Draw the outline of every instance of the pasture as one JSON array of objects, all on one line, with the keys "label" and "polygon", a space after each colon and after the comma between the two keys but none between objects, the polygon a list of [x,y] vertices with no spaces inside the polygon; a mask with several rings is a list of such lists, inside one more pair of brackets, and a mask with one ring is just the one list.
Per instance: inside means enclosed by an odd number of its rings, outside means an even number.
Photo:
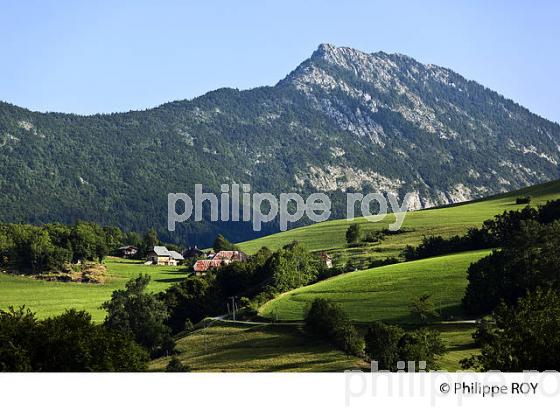
[{"label": "pasture", "polygon": [[140,261],[109,257],[105,261],[108,270],[109,278],[106,284],[67,283],[63,282],[50,282],[22,276],[0,273],[0,309],[4,309],[10,306],[19,306],[24,305],[36,313],[38,317],[46,317],[62,313],[67,309],[73,308],[86,310],[90,313],[95,321],[102,321],[106,313],[100,307],[102,303],[110,298],[113,291],[123,288],[127,281],[142,274],[149,274],[152,279],[148,289],[156,293],[165,290],[169,285],[186,277],[186,273],[182,271],[183,267],[145,265]]},{"label": "pasture", "polygon": [[[203,372],[287,372],[291,371],[306,372],[340,372],[346,370],[365,368],[367,364],[358,358],[348,356],[325,342],[315,340],[304,334],[298,325],[251,324],[216,321],[211,326],[197,330],[177,341],[178,357],[182,363],[190,366],[192,371]],[[170,358],[159,358],[151,363],[150,370],[164,370]]]},{"label": "pasture", "polygon": [[475,201],[448,206],[408,212],[401,228],[403,232],[395,235],[387,235],[381,242],[356,249],[348,248],[346,244],[345,233],[350,224],[359,223],[363,233],[382,230],[395,221],[395,216],[390,214],[381,222],[370,222],[363,218],[358,218],[353,221],[335,220],[294,229],[238,244],[243,251],[253,253],[264,246],[275,250],[293,241],[301,242],[311,251],[327,251],[340,260],[337,262],[344,262],[352,257],[371,257],[382,260],[386,257],[397,257],[406,245],[418,245],[424,236],[439,235],[446,237],[465,233],[469,227],[480,226],[483,221],[507,210],[520,209],[526,205],[516,205],[516,198],[528,195],[532,197],[531,205],[535,206],[560,197],[560,181],[551,182]]},{"label": "pasture", "polygon": [[324,298],[337,302],[354,322],[366,323],[378,320],[400,322],[408,322],[409,306],[414,299],[426,293],[430,294],[436,310],[445,318],[458,318],[461,314],[460,304],[467,284],[466,272],[469,265],[490,253],[488,250],[482,250],[455,254],[390,265],[371,269],[347,273],[307,286],[287,292],[263,305],[258,312],[264,317],[281,321],[298,321],[304,318],[306,308],[316,298]]}]

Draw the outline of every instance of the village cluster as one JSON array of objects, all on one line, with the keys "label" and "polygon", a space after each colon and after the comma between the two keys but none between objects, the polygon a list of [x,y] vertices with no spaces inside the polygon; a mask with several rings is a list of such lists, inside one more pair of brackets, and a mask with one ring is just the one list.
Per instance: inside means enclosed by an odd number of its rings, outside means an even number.
[{"label": "village cluster", "polygon": [[[176,266],[185,260],[196,259],[192,269],[197,276],[204,276],[207,272],[222,266],[228,265],[233,262],[246,262],[249,258],[244,252],[236,250],[223,250],[216,252],[206,252],[200,249],[196,246],[189,247],[181,253],[172,250],[168,250],[166,246],[155,246],[146,253],[145,265]],[[119,248],[120,257],[129,258],[134,258],[138,252],[138,248],[130,245]],[[324,252],[319,255],[321,260],[328,269],[333,266],[331,256]]]},{"label": "village cluster", "polygon": [[[194,263],[193,270],[197,275],[203,275],[207,272],[220,266],[228,265],[233,262],[243,262],[247,261],[247,255],[240,251],[221,251],[213,253],[207,253],[195,246],[187,248],[181,253],[172,250],[168,250],[166,246],[155,246],[146,253],[145,265],[176,266],[185,260],[197,258],[196,262]],[[119,248],[120,255],[125,258],[134,258],[138,252],[138,248],[134,246],[129,245]]]}]

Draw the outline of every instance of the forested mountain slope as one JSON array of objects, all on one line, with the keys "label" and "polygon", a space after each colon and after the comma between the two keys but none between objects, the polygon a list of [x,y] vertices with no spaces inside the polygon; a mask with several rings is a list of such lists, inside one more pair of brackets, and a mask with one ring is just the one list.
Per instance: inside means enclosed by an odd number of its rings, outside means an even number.
[{"label": "forested mountain slope", "polygon": [[[544,119],[496,93],[445,68],[423,64],[400,54],[370,53],[324,44],[276,86],[249,90],[219,89],[192,100],[176,101],[148,110],[106,115],[81,116],[66,114],[33,112],[5,103],[0,103],[0,220],[37,223],[83,219],[142,231],[154,225],[164,239],[208,245],[218,231],[236,242],[256,236],[247,224],[184,223],[172,236],[166,230],[167,192],[193,192],[195,182],[219,193],[220,183],[251,183],[254,192],[329,192],[334,197],[334,216],[342,217],[346,204],[338,200],[348,190],[414,193],[413,207],[419,208],[467,200],[558,178],[560,155],[560,125]],[[273,223],[259,235],[277,230]]]}]

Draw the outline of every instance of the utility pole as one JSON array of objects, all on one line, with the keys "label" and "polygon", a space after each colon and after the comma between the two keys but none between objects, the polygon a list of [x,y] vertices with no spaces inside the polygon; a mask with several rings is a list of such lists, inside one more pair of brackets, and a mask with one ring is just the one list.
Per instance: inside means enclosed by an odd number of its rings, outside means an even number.
[{"label": "utility pole", "polygon": [[236,319],[236,313],[237,307],[235,301],[235,296],[231,296],[233,297],[230,297],[231,303],[232,317],[234,322]]}]

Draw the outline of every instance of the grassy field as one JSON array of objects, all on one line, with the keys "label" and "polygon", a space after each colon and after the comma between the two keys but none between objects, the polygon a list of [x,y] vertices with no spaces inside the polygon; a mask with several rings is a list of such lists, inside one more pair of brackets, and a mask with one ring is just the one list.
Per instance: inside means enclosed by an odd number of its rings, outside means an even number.
[{"label": "grassy field", "polygon": [[[305,335],[299,325],[265,324],[248,324],[216,321],[212,326],[198,330],[177,340],[178,358],[196,372],[340,372],[346,370],[361,369],[367,372],[369,364],[356,357],[350,357],[328,344]],[[460,369],[459,361],[476,353],[471,336],[474,329],[472,325],[437,325],[448,350],[439,363],[442,370],[455,371]],[[171,358],[167,357],[151,361],[150,370],[163,371]]]},{"label": "grassy field", "polygon": [[530,195],[532,199],[531,205],[543,204],[548,200],[560,198],[560,181],[555,181],[492,197],[482,200],[451,206],[409,212],[405,217],[402,234],[386,236],[384,240],[377,244],[368,246],[364,249],[346,248],[345,231],[351,223],[360,223],[363,232],[383,230],[396,220],[394,215],[388,215],[386,220],[375,223],[359,218],[352,222],[345,220],[335,220],[282,232],[272,235],[239,244],[240,248],[249,253],[253,253],[264,246],[274,250],[295,240],[305,244],[310,251],[326,250],[333,254],[336,263],[338,258],[343,262],[351,256],[356,257],[371,257],[379,259],[391,256],[397,256],[406,245],[417,245],[425,235],[441,235],[445,237],[465,233],[468,228],[474,226],[480,226],[483,221],[501,213],[505,210],[521,208],[525,205],[515,205],[515,198]]},{"label": "grassy field", "polygon": [[434,326],[439,330],[448,350],[447,352],[440,361],[440,370],[453,371],[461,370],[460,360],[481,352],[475,345],[471,334],[475,331],[475,326],[471,325],[460,325],[452,324],[454,325]]},{"label": "grassy field", "polygon": [[113,291],[123,287],[128,280],[141,274],[148,274],[153,278],[148,289],[155,292],[162,291],[172,283],[179,281],[186,276],[181,267],[165,266],[146,266],[142,262],[110,257],[105,262],[108,269],[109,279],[106,284],[89,284],[50,282],[28,278],[26,277],[0,273],[0,310],[10,306],[17,306],[24,305],[36,312],[38,317],[45,317],[62,313],[69,308],[84,309],[91,313],[95,321],[101,321],[104,317],[104,311],[100,309],[100,305],[111,297]]},{"label": "grassy field", "polygon": [[[314,298],[325,297],[338,302],[354,321],[363,325],[375,320],[394,321],[404,323],[408,322],[409,304],[414,298],[426,293],[431,294],[436,308],[445,319],[461,318],[460,302],[466,285],[466,271],[469,264],[485,256],[490,251],[475,251],[391,265],[348,273],[286,293],[262,306],[259,313],[265,317],[286,321],[298,321],[302,319],[306,307]],[[195,371],[338,371],[364,367],[362,361],[339,352],[326,343],[318,343],[304,334],[297,324],[234,324],[222,322],[179,339],[180,359]],[[336,220],[284,232],[240,244],[244,251],[252,253],[264,246],[276,249],[296,239],[313,251],[326,250],[333,255],[337,264],[341,265],[351,258],[381,259],[390,256],[398,256],[405,246],[418,244],[424,235],[439,235],[448,236],[464,233],[470,226],[478,226],[485,220],[508,209],[517,209],[523,206],[514,204],[517,197],[532,195],[532,206],[560,197],[560,182],[557,181],[469,203],[408,213],[401,233],[387,236],[379,243],[350,248],[346,246],[345,233],[350,221]],[[105,316],[99,305],[109,299],[114,290],[124,287],[126,281],[144,272],[152,276],[150,290],[157,292],[184,278],[187,274],[179,267],[156,267],[117,258],[106,258],[109,280],[103,285],[49,282],[0,273],[0,307],[27,305],[41,317],[58,314],[69,308],[86,309],[97,322]],[[451,371],[459,369],[458,361],[476,352],[471,336],[473,324],[437,325],[449,349],[440,366]],[[385,222],[373,223],[358,218],[364,232],[385,229],[395,218],[390,215]],[[163,358],[152,362],[151,370],[163,370],[169,359]]]},{"label": "grassy field", "polygon": [[[349,357],[326,343],[317,341],[303,334],[299,326],[266,324],[239,324],[216,322],[217,324],[194,332],[178,340],[177,345],[180,360],[191,367],[192,371],[207,372],[277,372],[281,371],[334,372],[362,368],[367,364],[356,357]],[[152,361],[151,370],[163,370],[171,358],[163,358]]]},{"label": "grassy field", "polygon": [[408,321],[409,305],[413,299],[425,293],[430,294],[436,308],[448,317],[461,315],[460,304],[467,283],[466,272],[469,264],[487,255],[490,251],[484,250],[456,254],[385,266],[377,268],[343,274],[315,284],[290,291],[263,305],[259,311],[262,316],[279,320],[302,320],[307,306],[316,298],[326,298],[337,302],[348,314],[353,321],[366,323],[377,320],[398,321]]}]

